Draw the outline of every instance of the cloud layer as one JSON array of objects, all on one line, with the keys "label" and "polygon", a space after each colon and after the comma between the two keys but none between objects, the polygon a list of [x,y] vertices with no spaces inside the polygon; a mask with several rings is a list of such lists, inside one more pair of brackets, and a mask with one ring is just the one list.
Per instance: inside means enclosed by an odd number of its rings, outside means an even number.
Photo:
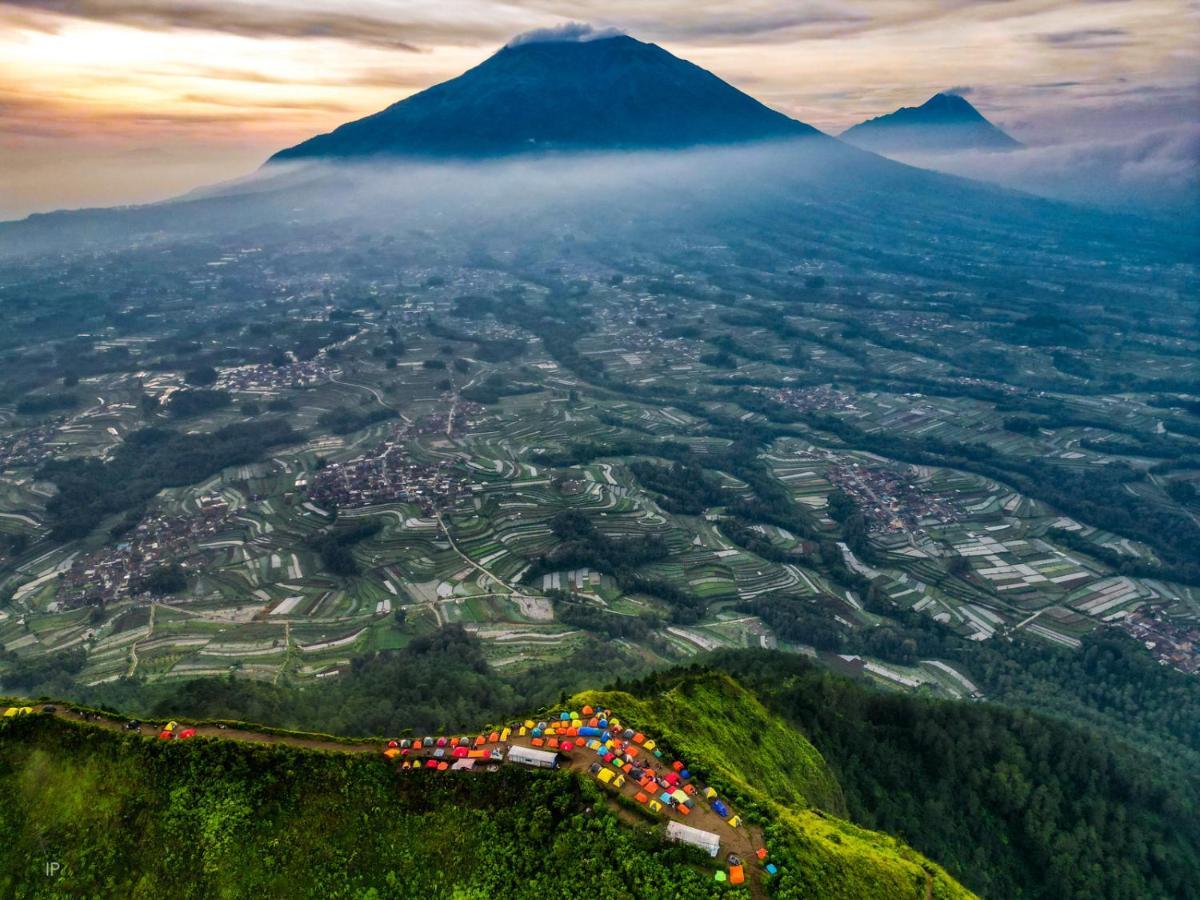
[{"label": "cloud layer", "polygon": [[1200,211],[1200,123],[1189,123],[1121,138],[1079,140],[1051,146],[1029,147],[1006,153],[969,152],[946,155],[909,155],[903,160],[927,168],[991,182],[1053,198],[1117,208],[1157,208],[1163,210]]}]

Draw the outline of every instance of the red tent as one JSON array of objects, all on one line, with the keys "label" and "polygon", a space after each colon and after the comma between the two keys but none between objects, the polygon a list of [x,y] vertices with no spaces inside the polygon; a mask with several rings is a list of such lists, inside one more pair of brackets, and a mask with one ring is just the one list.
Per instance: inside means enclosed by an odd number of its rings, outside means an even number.
[{"label": "red tent", "polygon": [[188,728],[179,733],[179,739],[188,739],[194,737],[196,734],[196,728]]}]

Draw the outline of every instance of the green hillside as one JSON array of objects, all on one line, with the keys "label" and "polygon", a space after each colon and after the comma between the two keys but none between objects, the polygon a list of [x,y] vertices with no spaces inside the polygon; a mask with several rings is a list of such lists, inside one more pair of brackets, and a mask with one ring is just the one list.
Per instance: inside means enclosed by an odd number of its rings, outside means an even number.
[{"label": "green hillside", "polygon": [[[590,897],[711,897],[949,898],[971,896],[942,870],[893,838],[847,824],[831,814],[844,808],[841,790],[816,749],[726,676],[702,674],[683,680],[661,695],[637,699],[619,692],[586,694],[621,712],[623,720],[653,733],[732,799],[755,829],[761,826],[779,876],[737,888],[713,881],[722,861],[661,841],[660,827],[608,801],[591,778],[564,772],[537,772],[506,764],[496,773],[431,774],[396,771],[375,753],[342,753],[223,739],[163,743],[76,721],[37,714],[0,722],[0,839],[7,863],[0,871],[0,896],[176,896],[449,897],[546,896],[585,885]],[[48,862],[62,867],[47,876]]]},{"label": "green hillside", "polygon": [[830,813],[841,813],[845,804],[840,786],[821,755],[802,734],[768,711],[755,696],[728,676],[710,671],[670,680],[664,691],[636,697],[623,691],[586,692],[572,698],[571,705],[589,704],[620,710],[628,721],[652,723],[657,733],[706,780],[731,797],[740,808],[756,810],[767,823],[766,834],[774,856],[787,860],[776,888],[778,896],[899,897],[924,895],[927,888],[935,898],[971,895],[932,863],[896,839],[852,825]]}]

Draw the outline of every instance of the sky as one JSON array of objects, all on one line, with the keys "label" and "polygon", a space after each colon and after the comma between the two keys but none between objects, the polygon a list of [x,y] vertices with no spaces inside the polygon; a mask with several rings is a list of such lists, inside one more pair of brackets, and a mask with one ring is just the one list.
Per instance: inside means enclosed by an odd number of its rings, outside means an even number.
[{"label": "sky", "polygon": [[506,0],[0,0],[0,220],[53,209],[146,202],[249,174],[274,151],[372,112],[471,67],[519,33],[576,21],[623,31],[700,64],[769,105],[831,133],[947,89],[964,94],[989,118],[1034,148],[1117,141],[1200,124],[1200,0],[850,0]]}]

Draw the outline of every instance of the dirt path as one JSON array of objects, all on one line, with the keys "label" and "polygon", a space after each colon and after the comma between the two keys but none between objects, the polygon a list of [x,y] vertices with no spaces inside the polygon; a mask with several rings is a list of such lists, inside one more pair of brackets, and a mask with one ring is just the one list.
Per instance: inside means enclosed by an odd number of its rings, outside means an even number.
[{"label": "dirt path", "polygon": [[451,549],[458,555],[470,566],[487,577],[491,581],[496,583],[505,588],[513,594],[520,593],[518,589],[509,584],[482,566],[461,550],[455,541],[439,510],[435,510],[434,514],[440,526],[446,537]]}]

